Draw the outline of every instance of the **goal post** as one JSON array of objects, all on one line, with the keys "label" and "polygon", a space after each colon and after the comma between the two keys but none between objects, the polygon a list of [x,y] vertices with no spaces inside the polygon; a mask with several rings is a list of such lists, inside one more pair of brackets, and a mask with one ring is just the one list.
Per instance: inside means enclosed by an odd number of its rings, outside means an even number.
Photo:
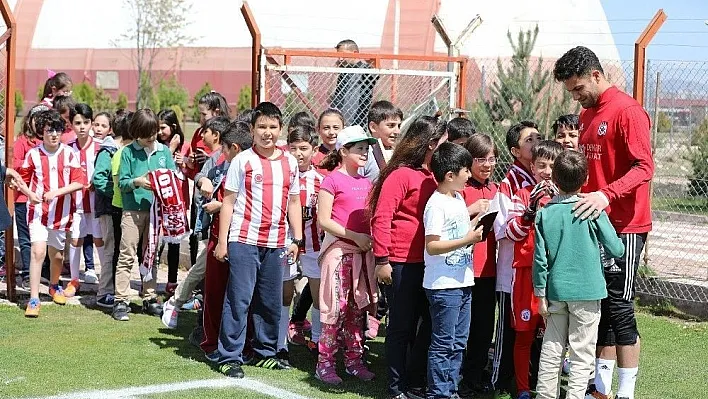
[{"label": "goal post", "polygon": [[[337,108],[345,117],[345,125],[359,124],[365,127],[369,109],[372,103],[381,100],[389,100],[402,110],[406,119],[411,119],[417,116],[439,112],[450,115],[454,109],[462,108],[465,100],[465,82],[467,59],[463,57],[402,55],[379,53],[349,53],[263,48],[260,58],[259,84],[256,92],[259,101],[271,101],[280,108],[286,123],[297,112],[305,111],[316,117],[327,108]],[[454,66],[450,72],[448,67],[451,62]]]}]

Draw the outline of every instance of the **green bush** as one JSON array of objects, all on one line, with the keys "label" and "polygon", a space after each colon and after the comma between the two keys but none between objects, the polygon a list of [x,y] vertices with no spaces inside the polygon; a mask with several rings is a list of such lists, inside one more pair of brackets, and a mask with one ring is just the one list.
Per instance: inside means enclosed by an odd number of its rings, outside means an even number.
[{"label": "green bush", "polygon": [[200,118],[199,108],[198,110],[199,99],[206,94],[210,92],[212,88],[209,82],[205,82],[203,86],[196,92],[193,98],[192,119],[195,122],[199,122]]},{"label": "green bush", "polygon": [[188,91],[173,77],[166,80],[161,80],[158,85],[157,92],[157,96],[159,99],[160,106],[163,108],[170,108],[173,106],[177,106],[181,109],[188,107]]},{"label": "green bush", "polygon": [[16,90],[14,94],[15,100],[14,102],[15,106],[15,114],[16,116],[20,114],[23,110],[24,106],[24,100],[22,92],[18,90]]},{"label": "green bush", "polygon": [[693,131],[692,144],[694,147],[688,157],[692,165],[693,171],[692,175],[689,180],[688,192],[690,196],[699,197],[708,197],[708,117],[701,122],[701,124]]},{"label": "green bush", "polygon": [[159,112],[160,108],[160,100],[147,73],[143,73],[140,77],[141,82],[140,82],[137,99],[137,108],[149,108],[155,112]]},{"label": "green bush", "polygon": [[246,85],[241,88],[239,92],[239,96],[237,106],[237,110],[239,113],[243,111],[252,107],[251,103],[252,99],[252,90],[250,85]]},{"label": "green bush", "polygon": [[117,107],[111,96],[99,87],[96,91],[95,99],[93,108],[95,113],[102,112],[108,112],[112,114],[115,113]]},{"label": "green bush", "polygon": [[72,96],[77,103],[83,103],[88,104],[91,108],[95,107],[96,94],[96,90],[90,83],[86,82],[81,82],[73,86],[73,92]]},{"label": "green bush", "polygon": [[122,92],[119,92],[117,101],[116,102],[116,109],[122,109],[127,110],[128,106],[128,99],[126,94]]},{"label": "green bush", "polygon": [[657,122],[657,131],[660,133],[666,133],[671,131],[672,126],[672,122],[668,115],[664,112],[663,111],[658,113]]}]

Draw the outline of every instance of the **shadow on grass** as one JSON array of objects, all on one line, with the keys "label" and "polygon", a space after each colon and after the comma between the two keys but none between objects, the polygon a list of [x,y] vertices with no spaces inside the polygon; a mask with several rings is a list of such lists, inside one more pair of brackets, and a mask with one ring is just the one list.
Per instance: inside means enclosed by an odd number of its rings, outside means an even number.
[{"label": "shadow on grass", "polygon": [[[191,344],[188,338],[193,329],[196,324],[197,316],[196,312],[190,311],[180,311],[178,327],[176,329],[162,328],[158,330],[163,336],[149,338],[150,341],[161,349],[172,349],[174,354],[183,358],[192,360],[206,365],[214,369],[215,365],[206,359],[202,350],[198,347]],[[165,338],[164,335],[175,337],[173,338]]]},{"label": "shadow on grass", "polygon": [[316,379],[314,373],[317,360],[304,346],[290,346],[290,363],[292,367],[307,374],[301,381],[322,392],[332,394],[353,393],[365,398],[382,398],[387,397],[387,378],[383,339],[379,337],[375,341],[367,340],[366,345],[369,349],[364,355],[370,370],[376,374],[376,378],[372,381],[366,382],[361,381],[355,377],[347,374],[344,367],[343,348],[337,351],[337,374],[343,379],[343,383],[337,386],[329,385]]}]

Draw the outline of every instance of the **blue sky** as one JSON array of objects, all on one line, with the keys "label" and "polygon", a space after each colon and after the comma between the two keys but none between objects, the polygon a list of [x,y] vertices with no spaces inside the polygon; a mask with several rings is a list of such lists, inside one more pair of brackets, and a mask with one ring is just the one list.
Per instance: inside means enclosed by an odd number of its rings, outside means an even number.
[{"label": "blue sky", "polygon": [[655,60],[708,60],[708,25],[704,24],[708,17],[708,0],[601,0],[609,24],[622,59],[633,59],[634,43],[658,9],[663,8],[668,18],[647,49],[647,58]]}]

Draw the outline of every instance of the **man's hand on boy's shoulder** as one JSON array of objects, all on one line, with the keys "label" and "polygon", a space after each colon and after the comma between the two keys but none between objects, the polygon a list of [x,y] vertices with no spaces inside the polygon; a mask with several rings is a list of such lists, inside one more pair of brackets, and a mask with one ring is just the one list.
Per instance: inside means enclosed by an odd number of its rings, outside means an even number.
[{"label": "man's hand on boy's shoulder", "polygon": [[594,191],[596,192],[578,194],[580,199],[573,208],[575,216],[584,220],[589,218],[592,220],[598,218],[603,210],[609,205],[609,201],[605,194],[599,191]]}]

